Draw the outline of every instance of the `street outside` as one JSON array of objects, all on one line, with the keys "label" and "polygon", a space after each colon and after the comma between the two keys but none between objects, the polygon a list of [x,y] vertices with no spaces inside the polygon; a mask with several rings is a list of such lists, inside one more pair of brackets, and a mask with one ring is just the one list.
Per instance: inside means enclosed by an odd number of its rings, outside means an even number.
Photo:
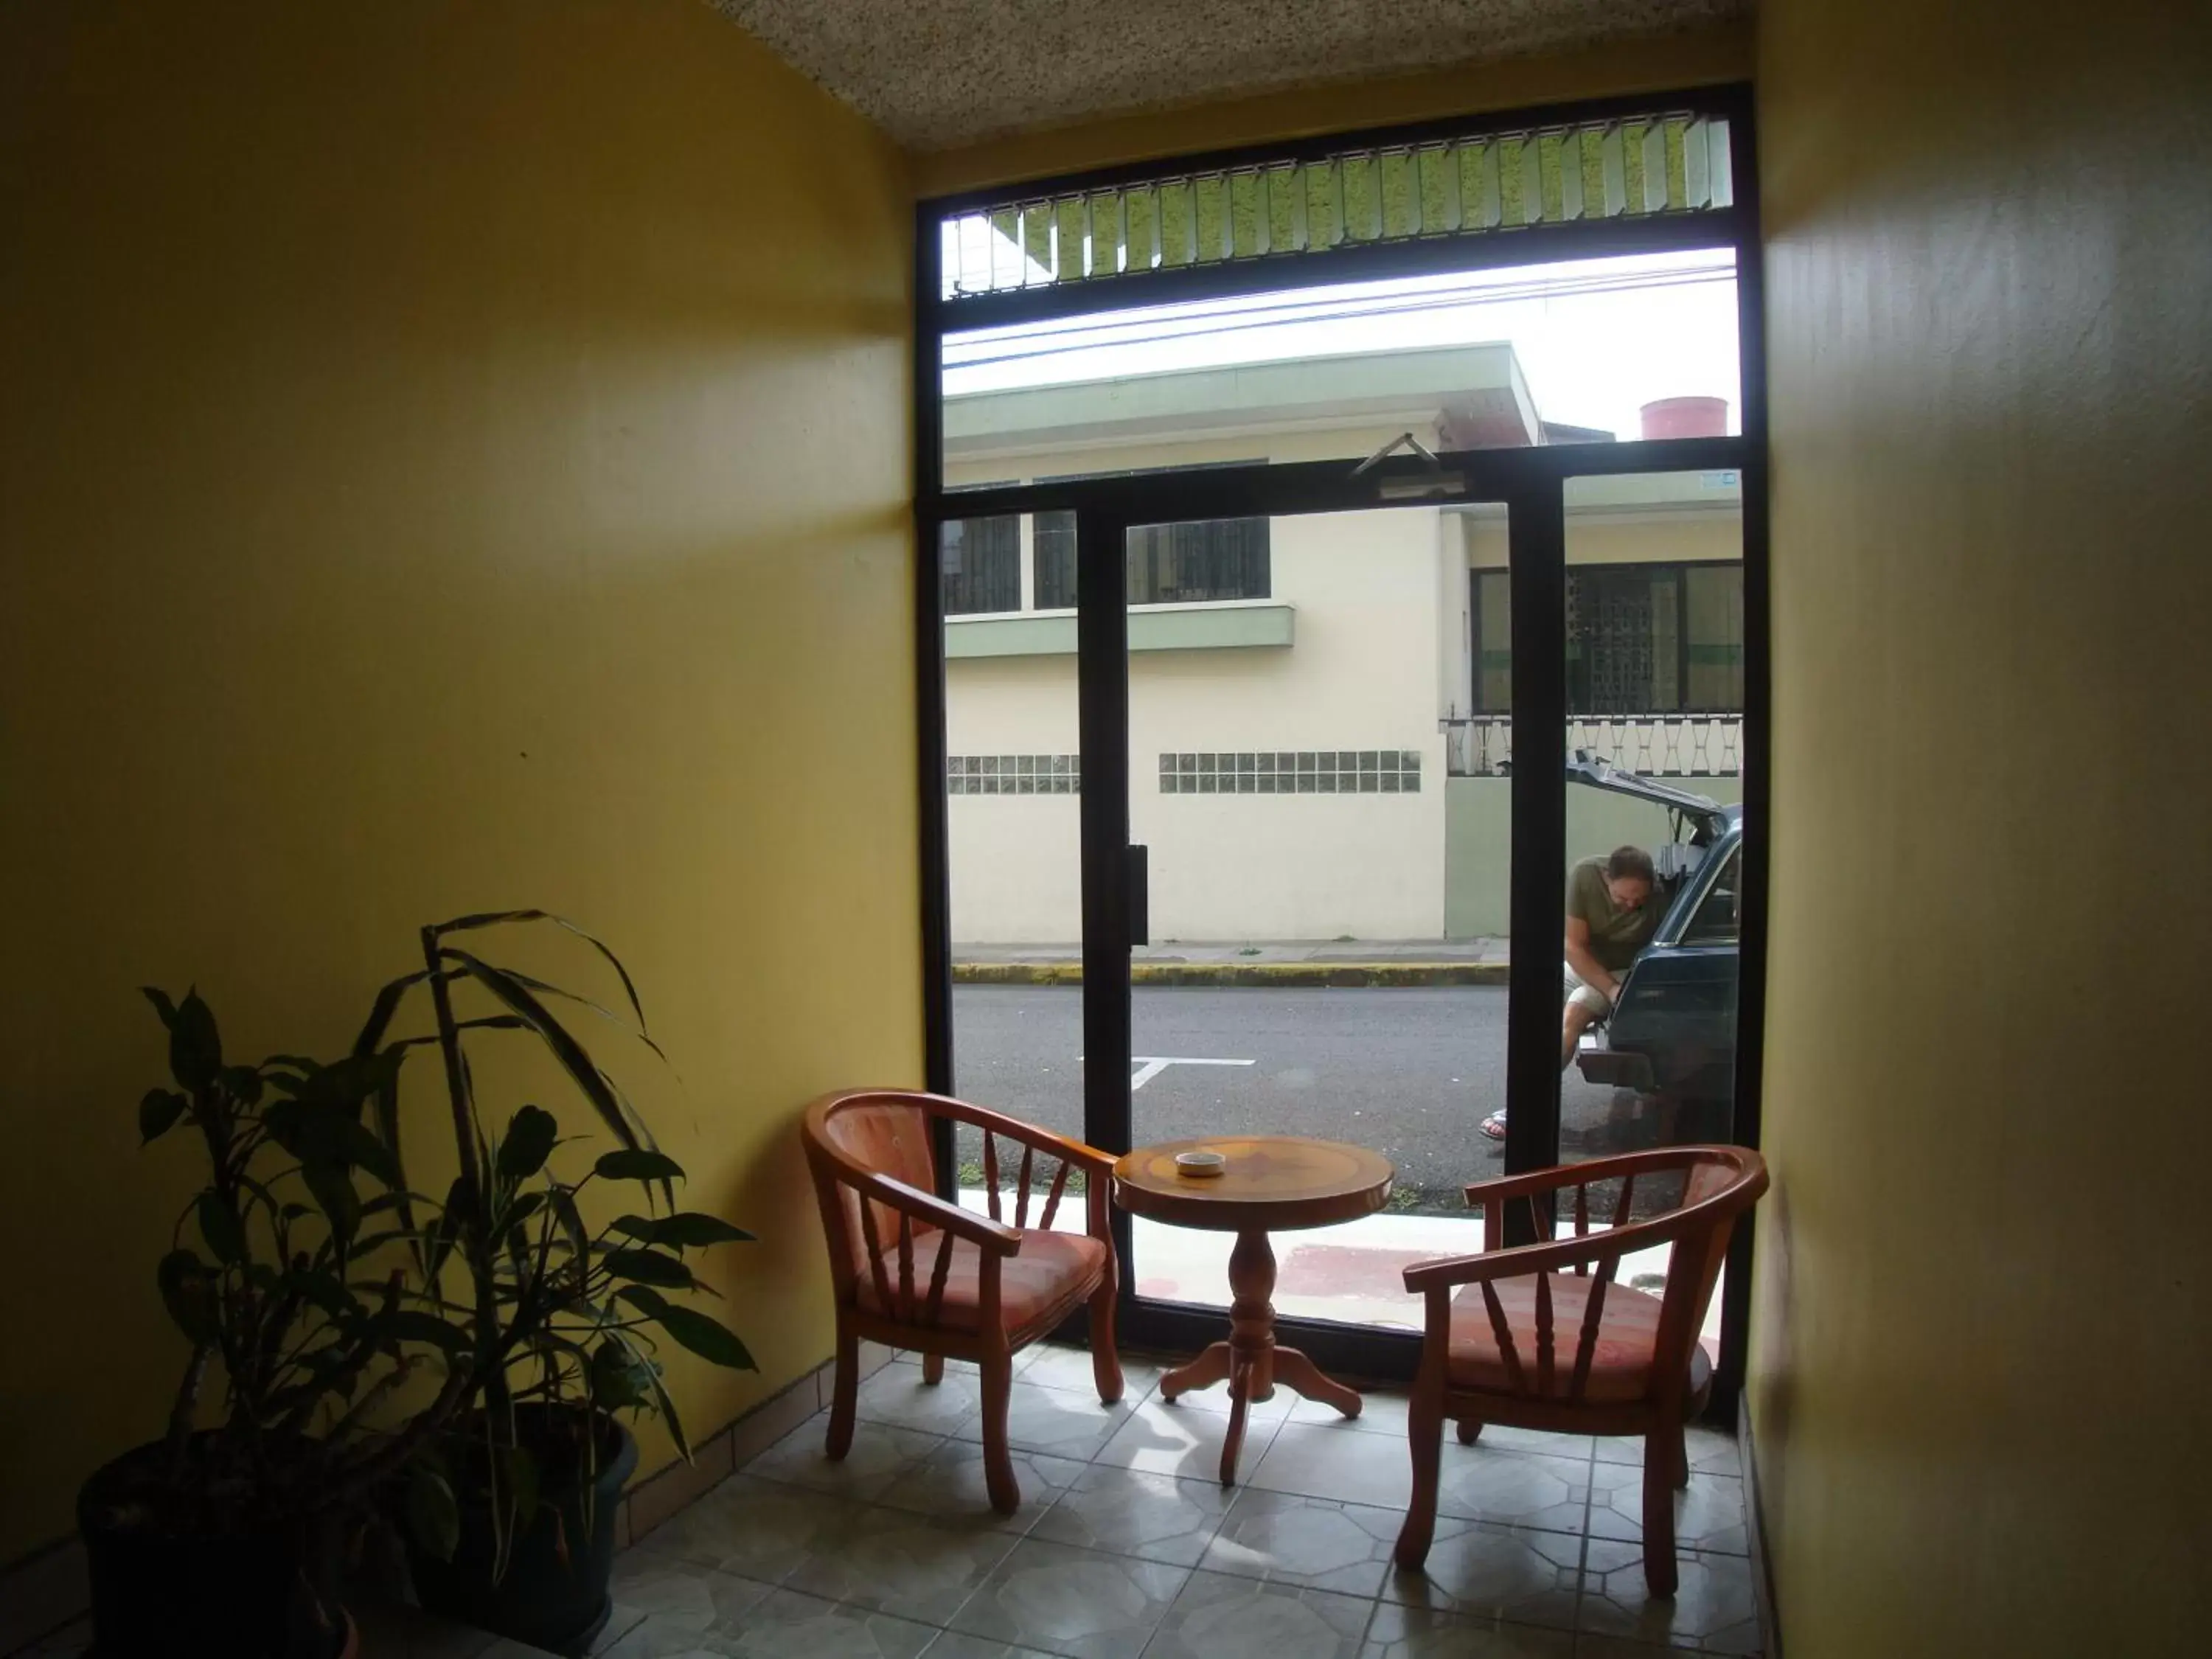
[{"label": "street outside", "polygon": [[[1507,991],[1497,986],[1398,988],[1135,988],[1133,1138],[1137,1144],[1206,1133],[1301,1133],[1357,1142],[1388,1156],[1398,1169],[1394,1207],[1464,1216],[1463,1186],[1502,1173],[1503,1146],[1480,1133],[1480,1119],[1504,1104]],[[954,990],[956,1089],[964,1097],[1077,1139],[1082,1138],[1081,992],[1065,988],[969,985]],[[1571,1162],[1661,1144],[1661,1109],[1656,1101],[1586,1084],[1572,1071],[1562,1079],[1562,1158]]]}]

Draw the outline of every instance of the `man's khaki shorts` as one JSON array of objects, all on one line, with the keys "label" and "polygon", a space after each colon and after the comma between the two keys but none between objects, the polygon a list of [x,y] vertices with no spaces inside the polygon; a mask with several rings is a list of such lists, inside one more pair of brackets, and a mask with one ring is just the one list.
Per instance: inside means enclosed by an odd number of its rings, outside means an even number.
[{"label": "man's khaki shorts", "polygon": [[1565,1001],[1580,1006],[1601,1021],[1613,1012],[1613,1003],[1607,994],[1582,980],[1570,965],[1563,963]]}]

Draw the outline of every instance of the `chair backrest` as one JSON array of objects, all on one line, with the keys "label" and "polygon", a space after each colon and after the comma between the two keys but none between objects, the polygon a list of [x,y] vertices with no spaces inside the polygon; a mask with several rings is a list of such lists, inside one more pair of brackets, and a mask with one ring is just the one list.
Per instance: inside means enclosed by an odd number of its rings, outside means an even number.
[{"label": "chair backrest", "polygon": [[[1539,1240],[1558,1237],[1557,1220],[1549,1214],[1562,1188],[1571,1189],[1572,1236],[1591,1241],[1589,1258],[1564,1271],[1607,1281],[1590,1286],[1583,1328],[1573,1335],[1572,1358],[1559,1365],[1553,1332],[1550,1275],[1538,1275],[1540,1352],[1534,1357],[1539,1392],[1580,1397],[1605,1297],[1622,1256],[1663,1243],[1670,1253],[1653,1354],[1654,1379],[1683,1376],[1705,1317],[1736,1221],[1766,1190],[1770,1178],[1759,1152],[1735,1146],[1714,1145],[1668,1148],[1595,1160],[1560,1169],[1539,1189],[1524,1192]],[[1629,1220],[1638,1182],[1680,1171],[1682,1198],[1668,1210],[1641,1221]],[[1483,1299],[1510,1371],[1523,1374],[1493,1285],[1484,1283]],[[1608,1179],[1621,1181],[1610,1221],[1592,1232],[1589,1197],[1590,1188]],[[1500,1248],[1504,1206],[1501,1203],[1485,1213],[1486,1252]]]},{"label": "chair backrest", "polygon": [[802,1122],[802,1134],[817,1191],[839,1295],[848,1294],[854,1276],[872,1272],[860,1204],[869,1202],[875,1239],[884,1244],[898,1237],[899,1216],[884,1205],[865,1200],[836,1177],[839,1165],[890,1176],[926,1193],[935,1191],[935,1164],[930,1145],[929,1115],[915,1097],[889,1091],[846,1096],[817,1103]]}]

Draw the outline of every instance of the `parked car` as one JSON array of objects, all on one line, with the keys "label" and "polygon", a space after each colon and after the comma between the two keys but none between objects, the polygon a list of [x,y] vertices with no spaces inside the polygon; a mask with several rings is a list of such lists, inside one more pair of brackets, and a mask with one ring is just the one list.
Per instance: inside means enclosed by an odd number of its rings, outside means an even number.
[{"label": "parked car", "polygon": [[1660,878],[1662,916],[1652,940],[1626,975],[1613,1017],[1584,1037],[1576,1062],[1584,1079],[1595,1085],[1626,1088],[1698,1109],[1717,1108],[1723,1133],[1734,1093],[1739,971],[1739,925],[1743,810],[1617,767],[1584,750],[1577,750],[1566,765],[1569,781],[1656,804],[1671,814],[1672,840],[1651,849]]}]

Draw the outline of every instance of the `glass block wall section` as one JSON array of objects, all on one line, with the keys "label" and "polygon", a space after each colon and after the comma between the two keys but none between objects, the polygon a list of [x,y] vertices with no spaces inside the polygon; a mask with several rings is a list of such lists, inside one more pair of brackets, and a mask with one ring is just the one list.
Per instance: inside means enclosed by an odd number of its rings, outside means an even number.
[{"label": "glass block wall section", "polygon": [[1238,261],[1310,255],[1360,245],[1500,234],[1534,226],[1718,210],[1733,204],[1728,122],[1697,114],[1655,112],[1640,117],[1389,147],[1349,149],[1318,159],[1256,163],[1229,170],[1171,175],[1116,187],[1016,199],[943,220],[945,300],[1035,288],[1106,282],[1130,274]]},{"label": "glass block wall section", "polygon": [[1389,750],[1348,751],[1164,752],[1158,756],[1158,787],[1163,794],[1419,793],[1421,787],[1421,757],[1418,752]]}]

